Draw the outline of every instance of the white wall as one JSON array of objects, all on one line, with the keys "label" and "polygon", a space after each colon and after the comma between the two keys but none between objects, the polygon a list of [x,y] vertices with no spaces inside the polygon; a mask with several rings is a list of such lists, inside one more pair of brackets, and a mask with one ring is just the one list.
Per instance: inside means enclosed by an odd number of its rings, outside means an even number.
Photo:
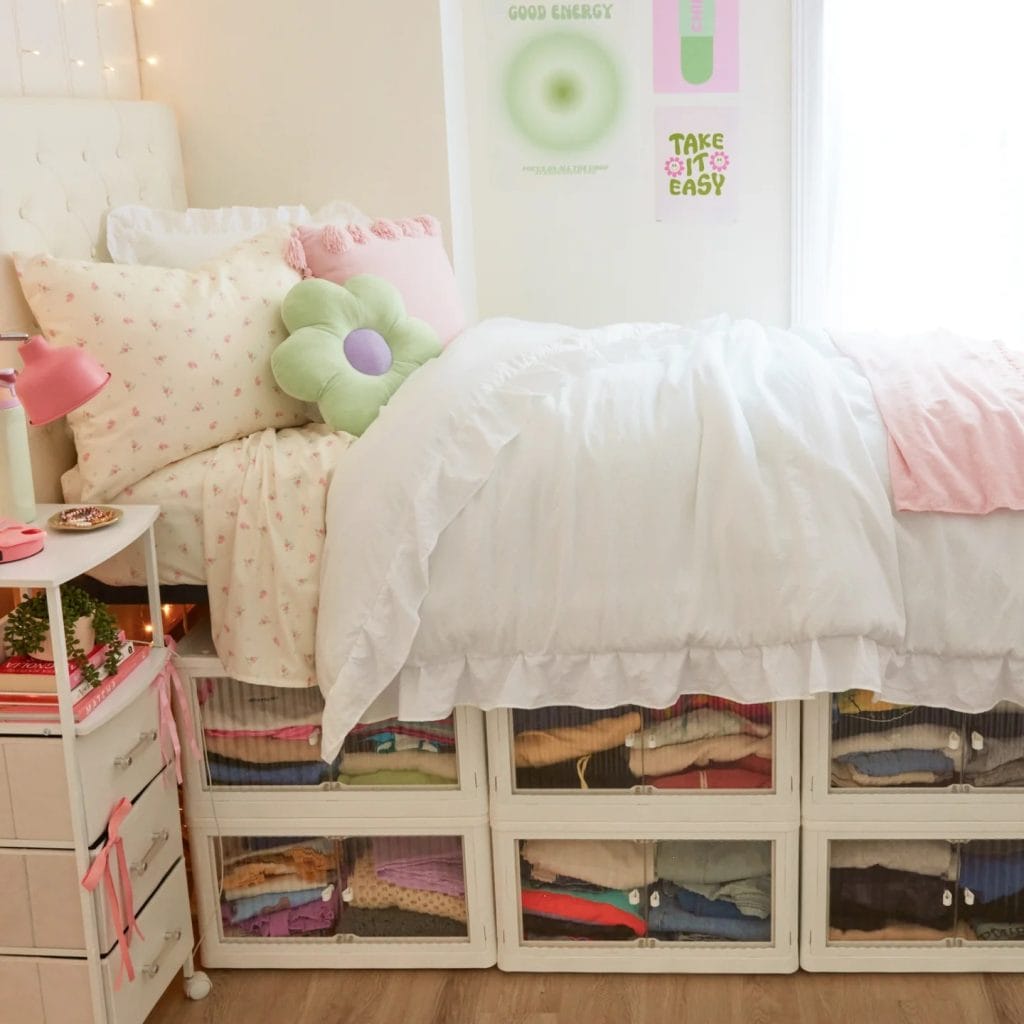
[{"label": "white wall", "polygon": [[[638,125],[639,146],[633,171],[619,180],[572,189],[511,191],[499,184],[491,167],[488,126],[489,67],[482,1],[463,0],[473,215],[479,307],[482,315],[503,314],[588,325],[627,320],[686,321],[723,311],[781,324],[789,321],[790,277],[790,0],[741,0],[741,92],[735,96],[701,96],[693,102],[707,106],[736,105],[746,174],[736,179],[739,189],[736,221],[731,226],[654,222],[653,107],[664,102],[647,83],[644,104],[651,122]],[[651,83],[650,2],[634,0],[646,20],[636,58],[639,82]]]},{"label": "white wall", "polygon": [[138,99],[140,94],[138,56],[136,51],[131,0],[0,0],[0,96],[50,96],[123,99]]},{"label": "white wall", "polygon": [[260,205],[301,202],[314,207],[332,199],[351,199],[372,215],[391,217],[433,213],[451,230],[439,5],[438,0],[159,0],[137,10],[136,23],[142,53],[160,55],[157,67],[142,65],[144,97],[169,103],[178,114],[190,203],[195,206]]}]

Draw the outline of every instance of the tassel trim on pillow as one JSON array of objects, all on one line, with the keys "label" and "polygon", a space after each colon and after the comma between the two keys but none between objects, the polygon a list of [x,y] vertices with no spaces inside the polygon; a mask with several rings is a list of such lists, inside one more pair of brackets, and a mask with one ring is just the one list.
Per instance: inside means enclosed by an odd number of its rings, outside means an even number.
[{"label": "tassel trim on pillow", "polygon": [[302,240],[298,232],[294,231],[290,236],[286,245],[284,253],[285,262],[293,269],[300,273],[303,279],[311,277],[312,272],[308,265]]},{"label": "tassel trim on pillow", "polygon": [[[355,245],[366,245],[374,239],[389,241],[428,236],[441,236],[440,222],[430,214],[397,220],[377,219],[367,229],[355,224],[344,226],[328,224],[319,229],[319,240],[325,251],[333,255],[339,255],[348,251]],[[284,253],[285,261],[305,278],[314,276],[308,264],[300,230],[295,230],[289,239]]]}]

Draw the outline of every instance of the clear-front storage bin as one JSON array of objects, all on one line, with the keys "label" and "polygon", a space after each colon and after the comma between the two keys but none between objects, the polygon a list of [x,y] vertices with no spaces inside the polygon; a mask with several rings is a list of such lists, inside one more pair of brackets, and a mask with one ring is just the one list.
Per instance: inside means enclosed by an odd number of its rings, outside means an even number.
[{"label": "clear-front storage bin", "polygon": [[319,689],[259,686],[220,676],[196,679],[197,700],[204,752],[204,775],[207,788],[242,787],[254,789],[307,788],[325,786],[370,787],[388,790],[422,788],[458,790],[459,777],[454,716],[436,722],[404,722],[394,719],[359,725],[346,739],[341,752],[329,763],[321,759],[320,746],[324,702]]},{"label": "clear-front storage bin", "polygon": [[804,770],[804,815],[814,820],[842,820],[850,814],[858,817],[903,816],[913,807],[957,807],[954,817],[1011,818],[1024,806],[1024,707],[1004,703],[985,713],[966,714],[948,709],[890,704],[865,691],[854,690],[832,695],[821,695],[805,710]]},{"label": "clear-front storage bin", "polygon": [[209,966],[265,967],[351,966],[355,967],[486,966],[494,963],[494,937],[488,833],[485,825],[445,829],[426,822],[417,831],[355,828],[346,836],[193,833],[201,926],[205,934],[203,961]]},{"label": "clear-front storage bin", "polygon": [[644,830],[644,839],[623,833],[598,835],[597,826],[568,830],[525,826],[494,830],[496,900],[499,922],[499,966],[505,969],[547,971],[789,971],[796,970],[797,830],[711,828],[681,832]]},{"label": "clear-front storage bin", "polygon": [[689,695],[664,710],[629,706],[598,710],[564,707],[489,712],[488,740],[494,820],[530,820],[540,814],[557,813],[578,820],[594,820],[599,803],[637,810],[643,800],[653,807],[667,798],[691,797],[692,812],[703,819],[725,820],[742,805],[757,819],[789,817],[798,821],[799,711],[798,703],[743,705],[706,695]]},{"label": "clear-front storage bin", "polygon": [[1024,832],[1019,824],[967,827],[959,823],[952,825],[861,826],[858,831],[804,828],[804,851],[802,964],[810,970],[1024,970]]},{"label": "clear-front storage bin", "polygon": [[228,817],[274,817],[276,801],[284,796],[298,809],[339,807],[346,812],[358,808],[370,816],[423,812],[425,805],[436,804],[440,814],[476,816],[486,811],[485,769],[482,712],[461,708],[443,721],[407,722],[394,719],[359,724],[346,739],[340,754],[328,763],[321,759],[321,725],[325,702],[318,688],[252,685],[224,675],[206,629],[186,637],[179,650],[202,756],[199,764],[188,763],[187,806],[190,821],[214,822]]}]

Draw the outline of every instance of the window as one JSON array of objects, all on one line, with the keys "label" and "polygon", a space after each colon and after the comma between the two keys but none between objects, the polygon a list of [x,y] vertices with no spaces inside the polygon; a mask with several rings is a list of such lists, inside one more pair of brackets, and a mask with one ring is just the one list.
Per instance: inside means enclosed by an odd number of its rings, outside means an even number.
[{"label": "window", "polygon": [[973,336],[1021,339],[1024,326],[1024,1],[1006,0],[797,0],[794,109],[795,125],[794,321],[853,329],[877,329],[892,333],[942,327]]}]

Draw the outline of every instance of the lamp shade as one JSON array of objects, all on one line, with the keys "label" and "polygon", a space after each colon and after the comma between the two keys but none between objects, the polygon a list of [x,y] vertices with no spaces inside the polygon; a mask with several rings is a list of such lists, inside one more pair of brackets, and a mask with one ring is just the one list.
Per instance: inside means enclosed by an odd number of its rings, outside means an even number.
[{"label": "lamp shade", "polygon": [[32,425],[40,426],[61,418],[79,407],[99,393],[112,376],[92,357],[84,350],[75,346],[56,348],[50,346],[42,336],[35,335],[18,348],[25,366],[18,376],[18,394]]}]

